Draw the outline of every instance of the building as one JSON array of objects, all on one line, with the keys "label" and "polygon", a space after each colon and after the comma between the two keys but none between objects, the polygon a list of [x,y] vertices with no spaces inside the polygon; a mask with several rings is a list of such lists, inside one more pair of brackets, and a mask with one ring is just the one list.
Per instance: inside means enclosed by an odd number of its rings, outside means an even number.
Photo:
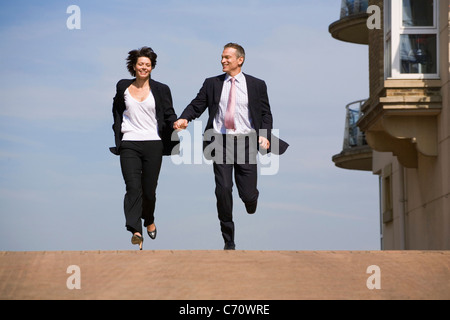
[{"label": "building", "polygon": [[380,201],[381,247],[385,250],[450,250],[450,84],[449,27],[450,15],[449,0],[342,0],[341,18],[329,26],[330,33],[336,39],[369,47],[369,72],[370,98],[347,105],[347,122],[343,151],[332,158],[337,167],[348,169],[370,171],[380,178]]}]

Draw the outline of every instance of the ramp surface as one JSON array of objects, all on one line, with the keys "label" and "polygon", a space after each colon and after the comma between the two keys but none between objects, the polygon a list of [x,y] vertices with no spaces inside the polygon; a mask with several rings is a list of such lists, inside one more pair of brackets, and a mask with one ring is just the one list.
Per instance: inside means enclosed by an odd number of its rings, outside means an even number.
[{"label": "ramp surface", "polygon": [[138,299],[161,300],[274,300],[333,299],[450,299],[450,251],[254,251],[72,251],[50,252],[0,252],[0,299],[78,299]]}]

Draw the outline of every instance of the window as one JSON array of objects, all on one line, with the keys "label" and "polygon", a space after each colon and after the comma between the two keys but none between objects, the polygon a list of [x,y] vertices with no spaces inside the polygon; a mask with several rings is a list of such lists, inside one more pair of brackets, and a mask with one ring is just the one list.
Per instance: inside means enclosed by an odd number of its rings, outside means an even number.
[{"label": "window", "polygon": [[387,78],[423,79],[428,78],[438,78],[439,63],[438,22],[438,10],[439,0],[385,0],[385,74]]},{"label": "window", "polygon": [[388,78],[392,77],[392,35],[392,27],[391,29],[392,24],[391,20],[392,16],[391,10],[392,6],[391,0],[384,0],[384,20],[385,28],[384,26],[385,34],[384,54],[385,62],[385,77]]},{"label": "window", "polygon": [[404,27],[419,27],[426,26],[430,27],[434,26],[434,0],[403,0],[402,17],[402,23]]},{"label": "window", "polygon": [[436,35],[424,34],[402,34],[400,37],[400,56],[401,62],[400,69],[400,73],[405,74],[437,74],[437,39]]}]

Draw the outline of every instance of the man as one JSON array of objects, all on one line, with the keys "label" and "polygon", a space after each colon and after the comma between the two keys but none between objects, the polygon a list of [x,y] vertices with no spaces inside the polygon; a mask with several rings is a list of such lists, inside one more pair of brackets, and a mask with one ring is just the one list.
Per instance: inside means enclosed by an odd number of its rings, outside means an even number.
[{"label": "man", "polygon": [[[215,134],[211,141],[221,148],[215,148],[215,155],[213,161],[216,187],[215,191],[217,202],[218,215],[225,244],[224,250],[235,250],[234,233],[234,225],[232,213],[233,205],[232,186],[233,169],[235,173],[235,180],[241,200],[244,202],[247,211],[250,215],[256,212],[259,193],[257,186],[256,142],[252,144],[252,137],[256,138],[261,149],[270,151],[272,137],[271,132],[273,121],[265,82],[241,72],[245,59],[245,50],[239,45],[232,42],[224,46],[221,63],[225,74],[206,79],[195,99],[188,105],[174,125],[174,130],[185,129],[190,121],[200,117],[207,108],[210,114],[205,129],[205,134],[213,130]],[[271,150],[283,154],[289,144],[281,140],[274,144],[280,146],[279,150]],[[238,154],[238,150],[245,150],[245,156]]]}]

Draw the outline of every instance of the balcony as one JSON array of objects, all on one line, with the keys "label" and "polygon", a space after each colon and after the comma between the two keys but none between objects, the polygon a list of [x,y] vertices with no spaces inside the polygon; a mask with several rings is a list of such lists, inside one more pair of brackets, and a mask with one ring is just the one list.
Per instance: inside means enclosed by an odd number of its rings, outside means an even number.
[{"label": "balcony", "polygon": [[365,134],[358,128],[357,123],[361,115],[361,108],[366,100],[361,100],[350,103],[346,107],[346,121],[344,137],[343,150],[340,154],[333,156],[332,159],[336,166],[340,168],[353,170],[372,171],[372,150],[368,145],[365,138]]},{"label": "balcony", "polygon": [[369,0],[342,0],[340,19],[329,26],[329,31],[335,39],[352,43],[361,44],[368,44],[368,35],[367,20],[369,16],[367,12],[368,4]]},{"label": "balcony", "polygon": [[362,107],[362,115],[358,121],[358,127],[365,132],[367,142],[372,149],[381,152],[392,152],[403,166],[407,168],[418,168],[419,157],[436,157],[438,153],[438,121],[442,108],[442,101],[440,80],[417,80],[393,79],[384,81],[383,89],[365,103]]}]

